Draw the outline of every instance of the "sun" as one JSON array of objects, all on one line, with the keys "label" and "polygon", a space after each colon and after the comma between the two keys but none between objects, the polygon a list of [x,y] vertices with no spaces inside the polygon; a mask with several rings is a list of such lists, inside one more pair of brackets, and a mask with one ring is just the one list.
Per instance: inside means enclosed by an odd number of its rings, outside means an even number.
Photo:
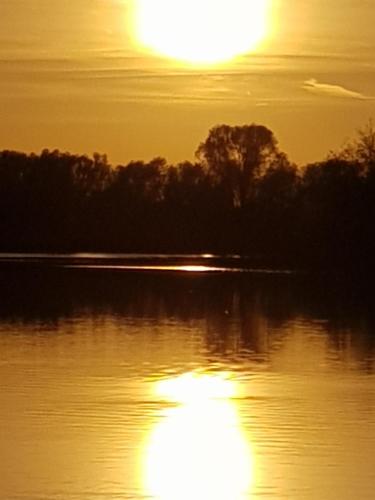
[{"label": "sun", "polygon": [[239,55],[254,51],[258,45],[265,37],[269,29],[270,0],[140,0],[136,1],[135,22],[136,37],[141,45],[162,56],[194,64],[213,64],[228,61]]}]

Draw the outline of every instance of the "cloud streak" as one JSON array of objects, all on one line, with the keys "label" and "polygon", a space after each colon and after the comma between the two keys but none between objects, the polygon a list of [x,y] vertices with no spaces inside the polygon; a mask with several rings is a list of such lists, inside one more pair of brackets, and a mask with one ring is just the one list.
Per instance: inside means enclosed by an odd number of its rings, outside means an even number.
[{"label": "cloud streak", "polygon": [[365,95],[361,93],[351,90],[339,85],[334,84],[322,83],[314,79],[309,79],[304,82],[302,88],[305,90],[318,95],[323,95],[333,97],[349,99],[366,100],[372,100],[373,98]]}]

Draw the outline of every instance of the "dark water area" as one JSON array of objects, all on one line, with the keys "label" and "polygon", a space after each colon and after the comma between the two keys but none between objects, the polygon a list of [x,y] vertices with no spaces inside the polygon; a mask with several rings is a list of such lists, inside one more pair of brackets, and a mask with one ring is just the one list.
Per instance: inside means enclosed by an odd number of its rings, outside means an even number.
[{"label": "dark water area", "polygon": [[0,257],[0,496],[1,500],[156,499],[163,500],[328,499],[372,499],[375,486],[375,307],[371,284],[282,272],[253,272],[237,257],[187,256],[42,256],[4,255]]}]

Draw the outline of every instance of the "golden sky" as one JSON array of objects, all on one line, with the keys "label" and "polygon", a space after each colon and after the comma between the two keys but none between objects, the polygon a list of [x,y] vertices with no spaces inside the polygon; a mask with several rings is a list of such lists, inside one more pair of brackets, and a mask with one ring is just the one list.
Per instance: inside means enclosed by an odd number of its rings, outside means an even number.
[{"label": "golden sky", "polygon": [[[132,159],[148,159],[162,155],[172,162],[192,158],[199,142],[205,138],[210,127],[220,123],[236,124],[259,123],[270,127],[291,159],[300,163],[322,159],[330,149],[336,149],[375,113],[375,32],[373,28],[374,9],[373,0],[272,0],[272,12],[267,36],[255,51],[216,66],[195,66],[164,58],[144,49],[134,41],[132,9],[136,0],[0,0],[0,148],[39,152],[44,147],[90,154],[95,151],[108,154],[112,163],[125,163]],[[193,22],[190,30],[194,38]]]}]

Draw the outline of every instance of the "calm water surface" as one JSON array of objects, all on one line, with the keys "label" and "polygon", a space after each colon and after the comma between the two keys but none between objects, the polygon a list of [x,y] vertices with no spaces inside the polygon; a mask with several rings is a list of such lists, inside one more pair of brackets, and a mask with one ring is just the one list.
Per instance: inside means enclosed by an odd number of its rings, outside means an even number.
[{"label": "calm water surface", "polygon": [[[375,326],[372,293],[354,286],[322,283],[291,275],[213,272],[178,272],[176,262],[172,262],[173,271],[161,272],[169,263],[147,263],[148,272],[129,271],[129,262],[116,269],[116,263],[64,261],[46,263],[41,256],[37,262],[0,264],[0,498],[6,500],[140,500],[355,499],[374,499],[375,485]],[[185,271],[201,271],[211,263],[198,260],[184,263]]]}]

